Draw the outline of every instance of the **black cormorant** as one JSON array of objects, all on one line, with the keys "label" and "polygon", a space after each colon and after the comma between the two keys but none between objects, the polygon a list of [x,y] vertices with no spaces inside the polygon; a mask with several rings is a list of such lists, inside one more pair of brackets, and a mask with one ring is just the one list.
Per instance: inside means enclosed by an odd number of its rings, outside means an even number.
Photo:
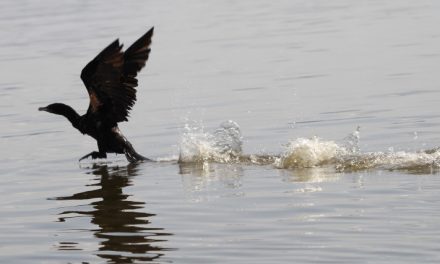
[{"label": "black cormorant", "polygon": [[127,159],[131,162],[143,160],[149,160],[136,152],[128,140],[123,136],[118,127],[117,122],[128,121],[129,112],[136,101],[136,89],[138,82],[136,78],[138,72],[144,67],[150,52],[151,39],[153,35],[154,28],[152,28],[135,42],[124,53],[118,39],[113,42],[102,51],[90,62],[85,66],[81,73],[81,78],[85,85],[89,95],[90,101],[87,113],[81,116],[73,109],[69,106],[61,103],[57,103],[51,104],[45,107],[40,107],[39,110],[55,114],[62,115],[70,121],[73,127],[77,128],[81,133],[86,134],[97,140],[98,147],[98,151],[94,151],[82,157],[80,160],[90,157],[93,159],[107,157],[106,153],[124,153]]}]

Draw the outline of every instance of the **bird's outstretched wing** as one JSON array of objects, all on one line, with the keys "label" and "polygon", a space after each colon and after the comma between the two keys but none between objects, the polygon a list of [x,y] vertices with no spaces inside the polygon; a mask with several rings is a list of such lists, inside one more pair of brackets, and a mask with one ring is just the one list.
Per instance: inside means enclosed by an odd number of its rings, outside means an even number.
[{"label": "bird's outstretched wing", "polygon": [[120,122],[128,120],[129,113],[136,100],[136,89],[138,82],[136,78],[137,74],[144,66],[149,57],[151,41],[154,28],[152,28],[134,43],[124,52],[122,52],[122,45],[119,44],[119,39],[113,42],[102,51],[90,62],[85,66],[81,73],[81,77],[87,89],[90,99],[88,114],[94,114],[110,122]]}]

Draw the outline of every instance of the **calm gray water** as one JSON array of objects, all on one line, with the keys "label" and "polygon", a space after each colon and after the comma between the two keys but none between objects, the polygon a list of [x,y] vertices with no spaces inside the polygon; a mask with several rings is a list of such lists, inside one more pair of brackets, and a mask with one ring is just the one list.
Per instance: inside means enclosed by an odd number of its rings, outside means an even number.
[{"label": "calm gray water", "polygon": [[[0,263],[440,263],[440,150],[440,118],[438,111],[440,96],[440,1],[302,1],[125,1],[7,1],[0,2],[0,125]],[[62,117],[40,112],[36,108],[54,102],[65,102],[84,114],[88,106],[88,95],[79,77],[82,67],[103,48],[118,37],[127,47],[152,26],[156,26],[150,61],[139,76],[138,101],[132,112],[130,122],[120,124],[120,128],[140,153],[158,161],[128,165],[123,156],[112,156],[107,160],[77,162],[78,158],[96,149],[96,143],[73,129]]]}]

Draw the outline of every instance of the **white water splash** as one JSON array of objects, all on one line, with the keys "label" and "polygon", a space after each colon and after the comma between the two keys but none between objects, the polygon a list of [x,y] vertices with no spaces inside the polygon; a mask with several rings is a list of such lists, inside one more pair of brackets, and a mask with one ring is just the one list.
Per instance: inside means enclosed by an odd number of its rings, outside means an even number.
[{"label": "white water splash", "polygon": [[205,132],[203,126],[194,123],[185,125],[180,144],[179,162],[184,163],[194,162],[197,163],[204,163],[210,161],[225,163],[237,161],[241,154],[242,150],[242,136],[238,124],[230,120],[221,124],[213,133]]},{"label": "white water splash", "polygon": [[354,154],[360,152],[360,145],[359,147],[360,139],[360,126],[358,126],[356,130],[349,134],[348,136],[344,138],[344,148],[350,153]]},{"label": "white water splash", "polygon": [[300,138],[289,142],[284,153],[276,160],[274,165],[279,168],[309,168],[334,163],[337,158],[348,153],[348,152],[345,148],[340,146],[335,141],[325,141],[316,137],[310,138],[312,139]]},{"label": "white water splash", "polygon": [[259,165],[272,165],[278,168],[286,169],[309,168],[327,166],[332,166],[339,171],[347,171],[371,169],[402,170],[426,172],[440,169],[440,149],[416,152],[395,151],[391,149],[387,152],[362,152],[359,147],[360,137],[359,127],[345,138],[341,143],[316,137],[310,138],[298,138],[289,142],[281,155],[242,155],[242,136],[238,124],[233,121],[223,122],[214,132],[205,132],[203,126],[196,123],[186,123],[180,144],[180,152],[178,162],[183,163],[196,163],[203,164],[203,168],[209,169],[209,162],[228,163],[249,163]]}]

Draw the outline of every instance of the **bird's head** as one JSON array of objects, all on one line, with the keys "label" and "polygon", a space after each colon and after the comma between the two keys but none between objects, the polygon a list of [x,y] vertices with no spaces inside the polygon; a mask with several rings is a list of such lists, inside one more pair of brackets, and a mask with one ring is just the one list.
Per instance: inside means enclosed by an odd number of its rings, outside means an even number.
[{"label": "bird's head", "polygon": [[70,107],[64,104],[60,103],[54,103],[44,107],[39,107],[38,110],[40,111],[44,111],[55,114],[63,114],[65,111],[66,113],[66,108],[70,108]]},{"label": "bird's head", "polygon": [[74,127],[78,127],[79,121],[80,116],[79,115],[74,109],[67,105],[60,103],[55,103],[49,105],[45,107],[39,107],[38,110],[40,111],[44,111],[55,114],[64,116],[65,117],[71,122]]}]

